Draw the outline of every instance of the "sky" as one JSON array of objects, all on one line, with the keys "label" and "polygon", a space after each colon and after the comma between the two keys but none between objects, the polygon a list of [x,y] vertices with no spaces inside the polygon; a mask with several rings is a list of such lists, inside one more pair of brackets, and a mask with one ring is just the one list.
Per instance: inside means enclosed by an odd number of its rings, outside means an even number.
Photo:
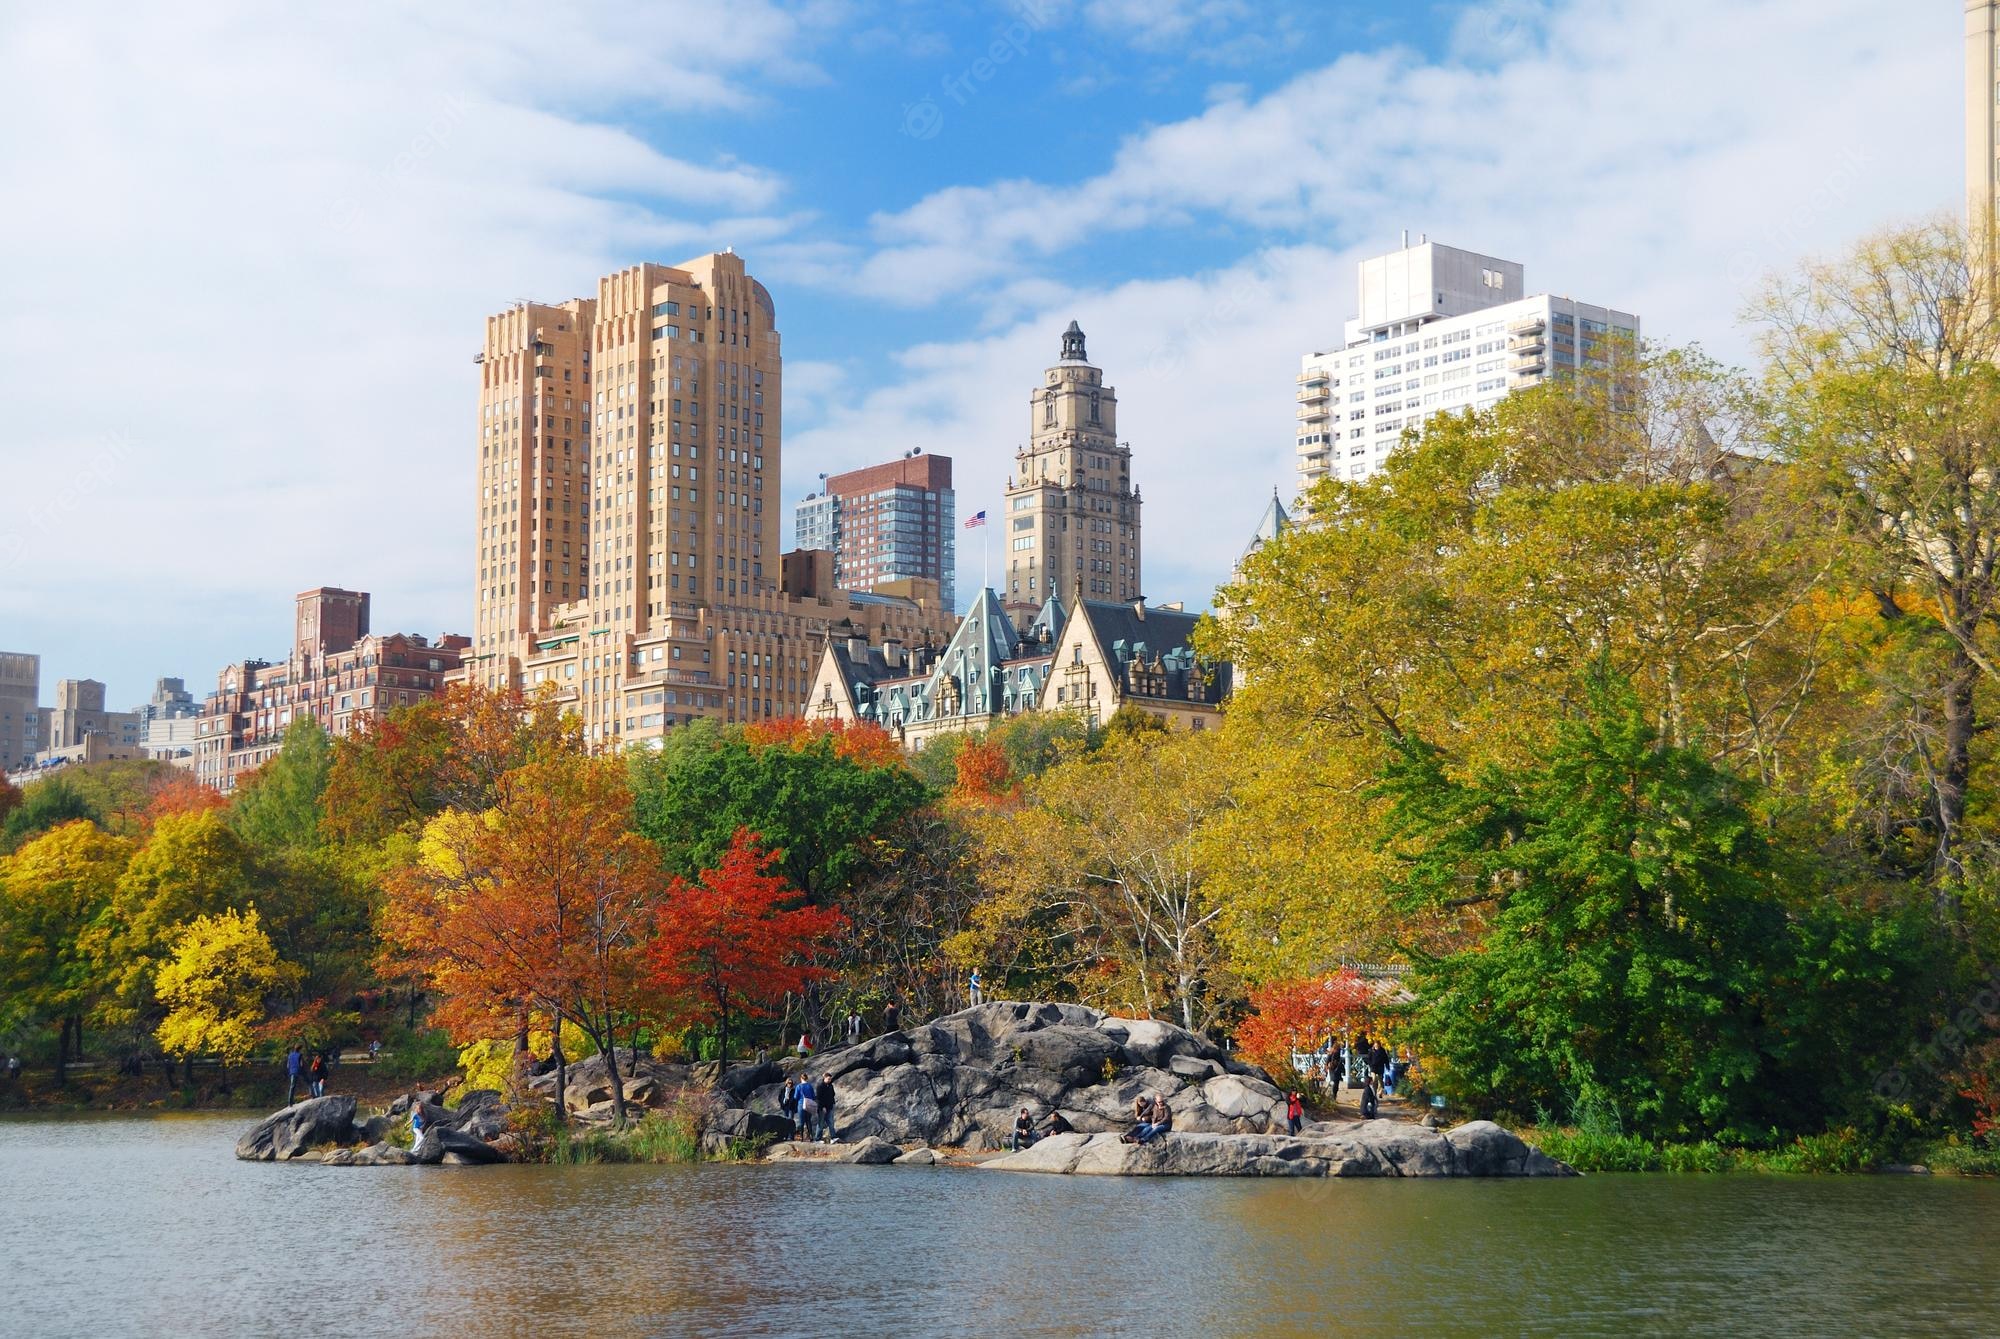
[{"label": "sky", "polygon": [[[1073,318],[1116,393],[1144,504],[1146,594],[1204,607],[1277,487],[1290,499],[1299,355],[1336,345],[1354,306],[1354,262],[1416,235],[1523,262],[1528,287],[1640,313],[1648,338],[1750,364],[1755,336],[1737,317],[1761,277],[1962,199],[1962,27],[1948,0],[1309,0],[675,0],[671,3],[181,4],[117,8],[87,1],[0,9],[0,85],[11,90],[16,130],[0,140],[0,388],[0,649],[40,652],[45,703],[59,677],[103,679],[114,707],[144,701],[158,676],[184,677],[199,697],[227,662],[286,652],[294,592],[325,584],[372,591],[375,631],[471,631],[478,347],[485,317],[521,300],[589,294],[601,273],[733,247],[774,295],[785,360],[784,500],[792,504],[827,474],[923,449],[953,457],[960,515],[997,508],[1034,388]],[[961,604],[981,580],[980,532],[959,532]]]}]

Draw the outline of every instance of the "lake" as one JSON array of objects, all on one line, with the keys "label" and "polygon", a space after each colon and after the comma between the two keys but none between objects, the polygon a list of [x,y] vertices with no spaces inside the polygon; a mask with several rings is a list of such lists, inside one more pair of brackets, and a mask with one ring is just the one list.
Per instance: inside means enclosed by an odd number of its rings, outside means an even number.
[{"label": "lake", "polygon": [[1942,1178],[1594,1177],[1556,1182],[1068,1179],[964,1170],[801,1166],[352,1168],[237,1163],[230,1150],[247,1117],[0,1119],[0,1333],[11,1335],[798,1335],[1322,1335],[1792,1335],[2000,1333],[2000,1183]]}]

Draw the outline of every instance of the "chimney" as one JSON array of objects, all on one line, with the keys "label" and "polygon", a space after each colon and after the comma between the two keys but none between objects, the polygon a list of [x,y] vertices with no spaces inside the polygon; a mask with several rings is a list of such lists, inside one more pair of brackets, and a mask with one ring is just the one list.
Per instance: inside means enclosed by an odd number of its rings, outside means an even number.
[{"label": "chimney", "polygon": [[868,648],[866,638],[859,636],[850,636],[847,640],[847,645],[850,656],[856,659],[864,658]]},{"label": "chimney", "polygon": [[1146,615],[1146,604],[1143,596],[1137,596],[1132,601],[1132,605],[1135,616],[1139,621],[1143,622]]},{"label": "chimney", "polygon": [[904,663],[904,648],[901,639],[892,637],[883,639],[883,650],[885,662],[891,668],[901,668]]}]

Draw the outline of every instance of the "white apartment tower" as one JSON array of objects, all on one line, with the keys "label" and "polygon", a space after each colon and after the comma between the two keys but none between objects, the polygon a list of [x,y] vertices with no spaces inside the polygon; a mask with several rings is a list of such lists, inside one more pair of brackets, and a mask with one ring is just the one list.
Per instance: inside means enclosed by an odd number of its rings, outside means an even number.
[{"label": "white apartment tower", "polygon": [[2000,202],[2000,117],[2000,4],[1992,0],[1965,0],[1966,65],[1966,181],[1968,220],[1975,228],[1990,220]]},{"label": "white apartment tower", "polygon": [[1570,369],[1602,364],[1615,346],[1638,341],[1639,319],[1635,315],[1547,294],[1526,297],[1521,264],[1429,242],[1407,245],[1359,264],[1357,282],[1359,315],[1347,322],[1341,347],[1304,355],[1298,383],[1297,471],[1302,492],[1324,477],[1358,480],[1380,468],[1408,428],[1417,428],[1434,413],[1489,407],[1507,394]]}]

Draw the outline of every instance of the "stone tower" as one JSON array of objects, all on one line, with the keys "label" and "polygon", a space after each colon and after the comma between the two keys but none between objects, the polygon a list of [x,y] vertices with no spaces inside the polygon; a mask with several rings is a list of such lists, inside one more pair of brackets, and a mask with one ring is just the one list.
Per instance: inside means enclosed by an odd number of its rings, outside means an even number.
[{"label": "stone tower", "polygon": [[1003,606],[1018,627],[1027,628],[1051,594],[1070,602],[1079,589],[1085,599],[1126,602],[1144,597],[1140,574],[1140,495],[1131,482],[1131,449],[1116,438],[1116,393],[1087,357],[1084,332],[1074,320],[1062,336],[1060,358],[1032,393],[1029,443],[1019,451],[999,525],[1005,546]]}]

